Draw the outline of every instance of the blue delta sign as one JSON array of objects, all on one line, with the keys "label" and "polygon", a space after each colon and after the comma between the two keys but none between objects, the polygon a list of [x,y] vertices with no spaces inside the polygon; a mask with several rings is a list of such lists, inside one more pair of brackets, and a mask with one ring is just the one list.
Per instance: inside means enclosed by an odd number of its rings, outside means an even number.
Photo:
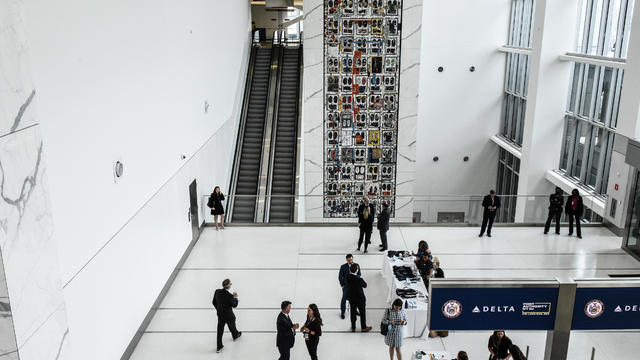
[{"label": "blue delta sign", "polygon": [[640,329],[640,287],[586,287],[582,288],[578,287],[576,291],[572,324],[572,330],[621,330]]},{"label": "blue delta sign", "polygon": [[429,329],[434,330],[493,330],[497,329],[512,330],[550,330],[554,328],[558,291],[557,287],[479,287],[475,288],[447,287],[432,287],[429,312]]}]

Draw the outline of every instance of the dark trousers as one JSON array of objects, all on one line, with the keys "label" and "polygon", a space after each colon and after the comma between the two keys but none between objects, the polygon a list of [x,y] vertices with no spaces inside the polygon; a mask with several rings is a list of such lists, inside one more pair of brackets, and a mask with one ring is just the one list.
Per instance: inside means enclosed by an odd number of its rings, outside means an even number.
[{"label": "dark trousers", "polygon": [[365,229],[362,227],[360,227],[360,230],[358,244],[358,249],[360,249],[364,238],[364,250],[367,251],[368,245],[369,245],[371,241],[372,229]]},{"label": "dark trousers", "polygon": [[278,360],[289,360],[290,358],[290,347],[286,346],[278,346],[278,350],[280,354],[280,356]]},{"label": "dark trousers", "polygon": [[347,302],[346,293],[346,286],[343,286],[342,289],[342,297],[340,305],[341,313],[344,314],[346,310],[346,300]]},{"label": "dark trousers", "polygon": [[483,219],[481,227],[480,235],[483,235],[485,232],[485,228],[488,235],[491,235],[491,231],[494,220],[496,215],[496,211],[485,211],[483,214]]},{"label": "dark trousers", "polygon": [[349,300],[350,306],[350,312],[351,328],[355,330],[356,324],[356,317],[357,319],[356,311],[358,311],[360,315],[361,330],[367,327],[366,316],[365,301],[359,302]]},{"label": "dark trousers", "polygon": [[319,338],[315,336],[315,340],[314,338],[310,338],[310,339],[305,341],[311,360],[318,360],[317,351],[318,346],[319,342]]},{"label": "dark trousers", "polygon": [[227,325],[234,339],[238,336],[238,331],[235,324],[235,319],[233,320],[227,320],[218,318],[217,333],[217,348],[219,349],[223,347],[222,340],[225,325]]},{"label": "dark trousers", "polygon": [[379,230],[381,242],[384,250],[387,250],[388,246],[387,241],[387,230]]},{"label": "dark trousers", "polygon": [[569,218],[569,234],[570,236],[573,232],[573,226],[574,220],[575,218],[576,226],[576,232],[578,237],[581,237],[580,217],[580,215],[574,214],[567,214]]},{"label": "dark trousers", "polygon": [[557,211],[549,210],[548,216],[545,225],[544,231],[545,235],[549,231],[552,219],[555,219],[555,233],[558,234],[560,233],[560,220],[562,212],[561,211]]}]

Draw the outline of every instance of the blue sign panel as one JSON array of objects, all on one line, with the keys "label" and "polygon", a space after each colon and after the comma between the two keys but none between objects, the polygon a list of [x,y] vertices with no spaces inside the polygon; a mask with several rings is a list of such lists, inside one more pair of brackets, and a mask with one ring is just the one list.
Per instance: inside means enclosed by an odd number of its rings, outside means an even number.
[{"label": "blue sign panel", "polygon": [[554,328],[558,288],[458,288],[432,288],[430,315],[430,329],[437,330],[549,330]]},{"label": "blue sign panel", "polygon": [[574,310],[572,324],[572,330],[609,330],[632,329],[640,329],[640,287],[586,287],[577,289],[574,305]]}]

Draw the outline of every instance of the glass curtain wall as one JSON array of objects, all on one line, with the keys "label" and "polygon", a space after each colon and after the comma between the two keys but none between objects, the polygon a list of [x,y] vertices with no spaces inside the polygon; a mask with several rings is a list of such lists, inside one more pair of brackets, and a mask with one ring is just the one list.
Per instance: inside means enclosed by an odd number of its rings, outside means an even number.
[{"label": "glass curtain wall", "polygon": [[515,220],[516,197],[512,195],[517,195],[517,190],[519,177],[520,163],[520,159],[505,150],[501,148],[499,151],[499,158],[497,180],[498,178],[496,191],[501,197],[501,207],[497,216],[496,221],[501,222],[514,222]]},{"label": "glass curtain wall", "polygon": [[[573,69],[565,120],[563,142],[559,167],[562,172],[577,183],[598,194],[605,195],[607,188],[611,156],[613,148],[623,77],[623,70],[604,66],[576,62]],[[633,0],[582,0],[579,7],[579,19],[576,46],[577,53],[623,59],[626,57],[633,5]]]},{"label": "glass curtain wall", "polygon": [[[505,90],[503,103],[501,136],[518,147],[522,145],[523,128],[526,105],[527,87],[529,76],[529,55],[516,53],[506,53]],[[512,6],[508,45],[521,48],[531,48],[535,0],[512,0]]]}]

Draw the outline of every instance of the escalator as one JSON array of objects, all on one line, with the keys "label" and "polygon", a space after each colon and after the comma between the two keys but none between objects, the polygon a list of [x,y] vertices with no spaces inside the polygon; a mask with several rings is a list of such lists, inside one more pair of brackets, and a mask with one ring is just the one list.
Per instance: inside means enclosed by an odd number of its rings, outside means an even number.
[{"label": "escalator", "polygon": [[245,96],[245,107],[244,122],[241,126],[240,135],[238,139],[240,151],[236,156],[235,173],[235,188],[231,189],[236,196],[231,199],[230,207],[232,207],[231,222],[242,222],[251,223],[255,221],[256,208],[265,126],[265,121],[267,116],[272,54],[272,48],[253,48],[252,50],[252,74],[248,83],[250,90]]},{"label": "escalator", "polygon": [[299,47],[285,47],[281,56],[281,67],[279,75],[279,88],[276,106],[272,153],[271,158],[270,180],[269,184],[270,192],[268,214],[269,222],[276,223],[289,223],[294,221],[294,199],[296,182],[297,142],[298,135],[300,84],[302,53],[302,46]]}]

